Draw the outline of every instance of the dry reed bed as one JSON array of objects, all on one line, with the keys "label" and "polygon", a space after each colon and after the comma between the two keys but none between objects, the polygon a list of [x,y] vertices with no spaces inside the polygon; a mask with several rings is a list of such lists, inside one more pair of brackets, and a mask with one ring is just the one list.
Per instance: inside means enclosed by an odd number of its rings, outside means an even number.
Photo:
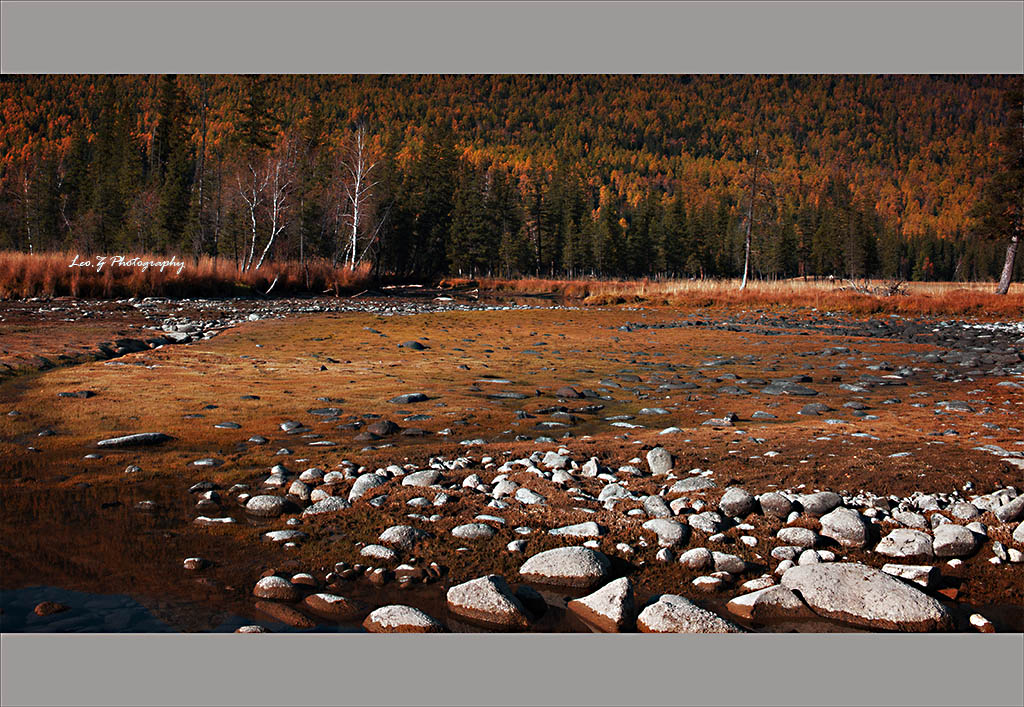
[{"label": "dry reed bed", "polygon": [[[889,296],[863,294],[852,289],[847,282],[797,279],[774,281],[753,281],[741,292],[739,280],[563,280],[534,278],[514,279],[487,278],[475,280],[453,278],[442,281],[442,285],[455,288],[478,287],[481,292],[510,295],[552,295],[596,305],[639,303],[687,308],[719,306],[760,306],[809,307],[865,314],[942,315],[1024,318],[1024,284],[1014,284],[1006,296],[994,294],[994,283],[909,282],[903,286],[905,294]],[[886,284],[878,281],[867,284],[875,287]]]},{"label": "dry reed bed", "polygon": [[[241,273],[233,261],[203,256],[198,259],[176,257],[176,263],[185,263],[180,272],[177,265],[160,269],[159,265],[147,268],[112,264],[110,258],[98,269],[96,257],[88,267],[71,266],[77,254],[62,252],[37,254],[3,251],[0,255],[0,299],[64,296],[91,298],[140,297],[150,296],[189,297],[264,294],[273,286],[272,295],[303,293],[346,293],[364,289],[371,281],[370,266],[336,267],[326,261],[310,261],[304,264],[294,261],[273,261],[258,269]],[[159,263],[171,260],[171,256],[132,254],[124,257]],[[79,263],[89,259],[78,255]]]}]

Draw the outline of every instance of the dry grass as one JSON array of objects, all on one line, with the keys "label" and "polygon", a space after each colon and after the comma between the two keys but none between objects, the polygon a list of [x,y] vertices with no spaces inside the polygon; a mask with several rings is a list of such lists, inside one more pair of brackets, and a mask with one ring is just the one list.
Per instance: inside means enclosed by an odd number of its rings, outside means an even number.
[{"label": "dry grass", "polygon": [[[317,293],[343,293],[364,289],[371,280],[369,266],[337,268],[327,261],[310,261],[305,266],[295,261],[269,262],[259,269],[241,273],[232,261],[205,257],[198,259],[175,257],[175,265],[161,270],[158,263],[171,260],[171,256],[130,254],[123,257],[155,262],[158,266],[146,268],[113,264],[110,257],[101,268],[95,256],[88,267],[70,266],[77,256],[73,253],[61,252],[38,254],[3,251],[0,255],[0,299],[63,296],[96,298],[157,296],[182,297],[264,294],[276,280],[271,294]],[[78,256],[79,263],[88,259]]]},{"label": "dry grass", "polygon": [[[745,290],[740,292],[738,280],[563,280],[527,278],[523,279],[449,279],[441,282],[444,287],[479,287],[482,292],[511,295],[553,295],[597,305],[641,303],[687,308],[718,306],[764,306],[809,307],[865,314],[886,313],[914,315],[967,314],[978,316],[1019,316],[1024,314],[1024,286],[1018,283],[1011,286],[1010,293],[1004,296],[994,294],[994,283],[911,282],[904,286],[905,294],[890,296],[869,295],[855,291],[844,281],[815,281],[799,279],[749,282]],[[885,283],[868,283],[877,286]]]}]

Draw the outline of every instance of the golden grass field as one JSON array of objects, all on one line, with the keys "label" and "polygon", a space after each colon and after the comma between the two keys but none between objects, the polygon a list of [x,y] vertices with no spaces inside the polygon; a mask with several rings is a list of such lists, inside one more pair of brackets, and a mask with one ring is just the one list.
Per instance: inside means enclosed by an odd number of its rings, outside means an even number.
[{"label": "golden grass field", "polygon": [[[489,278],[473,280],[461,278],[448,278],[441,283],[450,287],[477,287],[482,292],[510,295],[551,295],[580,300],[587,304],[605,305],[630,303],[691,308],[715,306],[757,306],[812,307],[820,309],[841,310],[861,314],[888,314],[923,315],[966,314],[974,316],[1024,316],[1024,284],[1013,284],[1008,295],[995,295],[995,283],[926,282],[905,283],[901,287],[905,294],[888,296],[858,292],[846,281],[792,279],[772,281],[749,281],[746,289],[740,291],[740,280],[605,280],[591,279],[567,280],[532,278],[510,279]],[[884,290],[889,283],[877,280],[855,283],[873,291]]]}]

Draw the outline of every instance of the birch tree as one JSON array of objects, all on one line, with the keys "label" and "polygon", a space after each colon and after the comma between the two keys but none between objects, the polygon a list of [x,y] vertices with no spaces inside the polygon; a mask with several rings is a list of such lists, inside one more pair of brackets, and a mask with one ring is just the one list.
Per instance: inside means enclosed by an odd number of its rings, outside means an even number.
[{"label": "birch tree", "polygon": [[372,157],[365,125],[360,125],[351,138],[342,160],[344,202],[349,210],[346,216],[348,239],[345,251],[346,255],[345,259],[353,268],[360,257],[358,250],[358,241],[361,221],[365,217],[374,188],[378,184],[369,177],[377,164]]}]

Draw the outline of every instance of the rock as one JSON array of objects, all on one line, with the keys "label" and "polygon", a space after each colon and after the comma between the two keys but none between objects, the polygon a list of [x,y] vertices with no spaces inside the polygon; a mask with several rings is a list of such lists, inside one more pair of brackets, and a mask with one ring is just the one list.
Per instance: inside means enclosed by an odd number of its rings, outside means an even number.
[{"label": "rock", "polygon": [[665,594],[642,610],[637,620],[637,626],[640,631],[647,633],[742,633],[743,629],[711,612],[700,607],[681,596]]},{"label": "rock", "polygon": [[552,549],[532,556],[520,567],[520,574],[527,580],[545,584],[589,589],[604,580],[610,567],[610,563],[607,557],[601,553],[591,549],[577,546]]},{"label": "rock", "polygon": [[555,397],[567,399],[578,399],[584,397],[583,395],[574,388],[570,386],[564,386],[559,388],[555,392]]},{"label": "rock", "polygon": [[793,505],[791,501],[780,493],[774,492],[761,495],[759,500],[762,510],[765,515],[781,519],[785,519],[793,510]]},{"label": "rock", "polygon": [[667,502],[661,496],[651,495],[645,498],[643,502],[644,511],[652,518],[671,518],[673,515],[672,511]]},{"label": "rock", "polygon": [[390,436],[396,433],[400,430],[399,426],[390,420],[377,420],[366,426],[365,431],[372,435],[379,437],[383,437]]},{"label": "rock", "polygon": [[239,634],[257,634],[270,633],[268,628],[258,625],[246,625],[235,630],[234,633]]},{"label": "rock", "polygon": [[453,613],[468,619],[507,629],[526,628],[529,623],[525,608],[502,577],[497,575],[489,575],[451,587],[447,593],[447,608]]},{"label": "rock", "polygon": [[825,617],[871,628],[906,631],[923,631],[950,630],[954,627],[953,617],[941,603],[907,584],[887,574],[858,563],[829,563],[792,567],[782,577],[782,585],[799,594],[815,613]]},{"label": "rock", "polygon": [[925,588],[931,587],[939,577],[939,572],[935,566],[923,565],[913,565],[888,563],[882,566],[881,571],[891,575],[917,584]]},{"label": "rock", "polygon": [[780,585],[774,585],[736,597],[727,603],[726,608],[732,613],[742,618],[761,622],[774,619],[796,619],[813,618],[814,614],[804,602],[789,589]]},{"label": "rock", "polygon": [[421,611],[412,607],[403,605],[389,605],[377,609],[370,613],[362,625],[371,633],[437,633],[444,632],[444,627],[440,622]]},{"label": "rock", "polygon": [[731,487],[726,490],[719,503],[719,509],[728,517],[736,517],[743,518],[756,510],[757,503],[752,495],[742,488],[736,487]]},{"label": "rock", "polygon": [[800,502],[807,514],[812,516],[819,517],[826,514],[842,505],[842,497],[835,493],[826,491],[800,497]]},{"label": "rock", "polygon": [[821,535],[835,540],[845,547],[865,547],[868,543],[868,526],[857,511],[842,506],[820,517],[822,529]]},{"label": "rock", "polygon": [[388,528],[379,535],[378,541],[386,545],[394,547],[407,552],[411,552],[416,543],[431,537],[430,533],[408,525],[397,525]]},{"label": "rock", "polygon": [[933,534],[932,548],[935,555],[939,557],[964,557],[974,552],[977,546],[977,540],[971,531],[961,526],[953,524],[944,524],[934,529]]},{"label": "rock", "polygon": [[601,467],[596,457],[593,457],[583,464],[580,472],[583,477],[595,477],[600,473]]},{"label": "rock", "polygon": [[635,603],[632,583],[626,576],[608,584],[591,594],[568,602],[567,607],[568,611],[576,615],[586,622],[605,632],[620,632],[629,629],[633,624],[635,613]]},{"label": "rock", "polygon": [[930,527],[926,517],[919,513],[907,511],[898,511],[893,514],[893,519],[908,528],[925,530]]},{"label": "rock", "polygon": [[552,451],[546,453],[541,462],[542,466],[549,470],[563,470],[568,468],[570,461],[569,457]]},{"label": "rock", "polygon": [[652,475],[656,476],[668,474],[674,468],[674,460],[672,455],[665,449],[659,446],[654,448],[647,453],[646,458],[648,466]]},{"label": "rock", "polygon": [[1024,494],[1018,496],[1008,503],[995,509],[994,514],[1000,523],[1011,523],[1021,519],[1024,515]]},{"label": "rock", "polygon": [[296,601],[299,597],[299,590],[289,581],[281,577],[274,575],[264,577],[257,582],[253,590],[253,595],[259,598],[286,601]]},{"label": "rock", "polygon": [[663,518],[656,518],[645,522],[642,526],[643,529],[656,533],[659,545],[663,547],[678,547],[686,544],[690,534],[690,528],[686,525],[674,520]]},{"label": "rock", "polygon": [[315,515],[340,511],[351,508],[351,504],[344,499],[338,496],[330,496],[315,503],[303,511],[303,515]]},{"label": "rock", "polygon": [[265,541],[282,543],[289,542],[298,542],[307,538],[306,533],[292,529],[269,531],[262,536]]},{"label": "rock", "polygon": [[388,481],[384,477],[373,473],[366,473],[359,476],[354,483],[350,491],[348,499],[350,503],[360,498],[373,489],[384,485]]},{"label": "rock", "polygon": [[183,569],[191,571],[199,571],[210,566],[211,563],[206,559],[198,557],[192,557],[183,559]]},{"label": "rock", "polygon": [[912,558],[916,557],[929,558],[934,555],[932,537],[925,532],[906,528],[900,528],[892,531],[881,540],[875,548],[875,552],[889,557],[904,558]]},{"label": "rock", "polygon": [[671,494],[680,494],[705,490],[718,487],[713,480],[700,476],[696,476],[676,481],[667,493]]},{"label": "rock", "polygon": [[372,544],[363,547],[360,551],[360,556],[370,558],[382,562],[390,563],[397,562],[399,558],[396,552],[392,549],[382,545]]},{"label": "rock", "polygon": [[1024,545],[1024,521],[1022,521],[1012,533],[1012,537],[1015,541]]},{"label": "rock", "polygon": [[731,574],[742,574],[746,569],[746,562],[737,556],[730,554],[718,552],[712,552],[712,559],[714,568],[716,572],[727,572]]},{"label": "rock", "polygon": [[518,488],[514,495],[515,499],[521,503],[528,505],[542,504],[545,502],[545,498],[539,494],[526,488]]},{"label": "rock", "polygon": [[475,540],[484,540],[489,539],[494,536],[496,531],[490,526],[482,523],[472,523],[455,526],[451,531],[452,536],[460,539]]},{"label": "rock", "polygon": [[246,512],[252,515],[260,517],[278,517],[284,512],[286,505],[286,501],[283,497],[270,495],[257,495],[249,498],[245,506]]},{"label": "rock", "polygon": [[54,614],[63,612],[69,610],[68,606],[57,602],[45,601],[36,605],[33,610],[33,613],[41,617],[49,616]]},{"label": "rock", "polygon": [[289,606],[269,601],[256,601],[255,608],[264,614],[280,622],[293,627],[303,629],[315,627],[315,623],[312,619],[293,608]]},{"label": "rock", "polygon": [[422,393],[407,393],[394,397],[387,402],[394,404],[409,404],[427,401],[428,397]]},{"label": "rock", "polygon": [[710,535],[718,532],[725,527],[724,519],[716,512],[710,511],[694,514],[687,519],[690,526],[700,531]]},{"label": "rock", "polygon": [[995,627],[987,618],[980,614],[974,613],[969,618],[970,623],[977,631],[984,633],[995,633]]},{"label": "rock", "polygon": [[819,542],[819,535],[811,529],[795,526],[781,528],[776,535],[778,539],[787,545],[803,548],[811,548],[816,546]]},{"label": "rock", "polygon": [[408,474],[402,478],[402,486],[426,487],[436,484],[441,477],[441,472],[433,469],[429,469]]},{"label": "rock", "polygon": [[981,515],[981,511],[977,507],[970,503],[959,502],[953,504],[949,507],[949,511],[953,517],[962,520],[971,520]]},{"label": "rock", "polygon": [[301,500],[308,501],[309,499],[311,490],[309,486],[300,480],[295,480],[289,487],[288,494]]},{"label": "rock", "polygon": [[595,522],[590,521],[571,525],[549,530],[549,534],[553,535],[573,537],[598,537],[604,534],[605,529]]},{"label": "rock", "polygon": [[164,443],[174,438],[164,433],[154,432],[146,432],[105,439],[96,443],[96,447],[107,448],[121,448],[135,446],[150,446]]},{"label": "rock", "polygon": [[339,621],[353,621],[366,614],[369,610],[369,605],[362,601],[348,599],[344,597],[327,593],[310,594],[303,600],[303,604],[309,609],[319,615]]},{"label": "rock", "polygon": [[713,553],[704,547],[689,549],[679,557],[679,563],[692,570],[701,571],[711,568],[714,564]]}]

